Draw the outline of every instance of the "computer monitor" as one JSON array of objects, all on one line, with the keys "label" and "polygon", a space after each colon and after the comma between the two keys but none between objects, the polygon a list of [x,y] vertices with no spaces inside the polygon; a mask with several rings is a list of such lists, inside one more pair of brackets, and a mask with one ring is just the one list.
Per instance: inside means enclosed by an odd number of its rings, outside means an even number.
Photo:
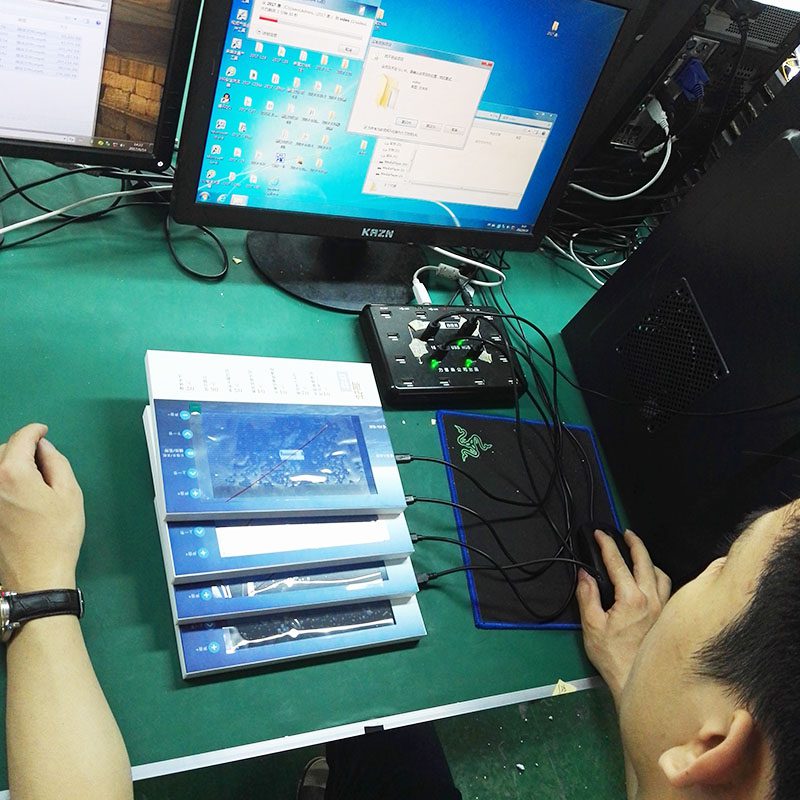
[{"label": "computer monitor", "polygon": [[161,171],[171,165],[176,135],[201,0],[0,0],[0,154],[59,162]]},{"label": "computer monitor", "polygon": [[248,248],[258,267],[281,286],[322,305],[356,308],[366,300],[389,302],[383,271],[400,276],[404,301],[409,297],[409,271],[422,258],[408,243],[527,250],[536,249],[565,184],[571,147],[602,74],[609,71],[641,9],[636,0],[494,0],[220,0],[204,7],[173,194],[173,215],[178,222],[252,229]]}]

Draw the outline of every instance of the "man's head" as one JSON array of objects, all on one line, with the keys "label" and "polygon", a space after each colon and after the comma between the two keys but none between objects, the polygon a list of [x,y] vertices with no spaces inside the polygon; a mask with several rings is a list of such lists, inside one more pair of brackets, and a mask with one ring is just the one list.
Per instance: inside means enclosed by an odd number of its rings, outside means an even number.
[{"label": "man's head", "polygon": [[703,797],[792,799],[800,797],[800,692],[795,686],[800,657],[800,502],[752,515],[742,526],[726,557],[715,560],[700,576],[676,592],[643,642],[622,697],[620,709],[624,742],[636,772],[643,797]]}]

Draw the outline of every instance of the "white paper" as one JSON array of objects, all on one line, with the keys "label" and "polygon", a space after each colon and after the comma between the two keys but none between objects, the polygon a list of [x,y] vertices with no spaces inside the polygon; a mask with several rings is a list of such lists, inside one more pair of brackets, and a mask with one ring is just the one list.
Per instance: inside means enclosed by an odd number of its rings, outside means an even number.
[{"label": "white paper", "polygon": [[390,538],[386,522],[381,519],[355,522],[306,523],[264,526],[219,526],[216,531],[220,555],[224,558],[251,556],[267,553],[276,553],[364,544],[386,541]]},{"label": "white paper", "polygon": [[346,406],[381,406],[378,392],[370,364],[358,363],[194,353],[149,350],[145,355],[150,400],[173,400],[284,404]]}]

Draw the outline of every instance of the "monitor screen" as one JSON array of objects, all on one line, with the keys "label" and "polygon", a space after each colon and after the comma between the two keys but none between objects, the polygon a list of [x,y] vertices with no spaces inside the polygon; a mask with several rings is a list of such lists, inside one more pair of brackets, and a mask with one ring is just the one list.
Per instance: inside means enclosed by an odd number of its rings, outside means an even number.
[{"label": "monitor screen", "polygon": [[296,232],[319,232],[319,215],[328,217],[329,232],[355,237],[367,234],[410,241],[423,228],[502,235],[507,241],[530,239],[626,18],[626,5],[584,0],[437,0],[228,0],[205,12],[190,99],[191,128],[180,157],[177,215],[230,225]]},{"label": "monitor screen", "polygon": [[0,105],[0,153],[119,166],[165,167],[170,163],[200,0],[0,0],[0,84],[3,88],[3,101]]}]

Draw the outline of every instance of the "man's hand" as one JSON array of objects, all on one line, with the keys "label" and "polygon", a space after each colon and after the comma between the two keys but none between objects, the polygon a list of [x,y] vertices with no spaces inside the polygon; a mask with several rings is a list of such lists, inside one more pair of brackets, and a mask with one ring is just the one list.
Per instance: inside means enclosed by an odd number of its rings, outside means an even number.
[{"label": "man's hand", "polygon": [[82,493],[67,459],[46,438],[47,426],[33,423],[16,432],[6,444],[0,445],[0,580],[6,589],[18,592],[74,587],[76,566],[85,528]]},{"label": "man's hand", "polygon": [[587,654],[608,685],[617,703],[643,639],[658,618],[670,595],[671,581],[663,571],[655,567],[643,542],[632,532],[626,530],[625,539],[631,552],[634,570],[632,575],[613,540],[600,530],[594,533],[611,580],[615,588],[615,603],[607,612],[603,610],[596,580],[584,571],[580,571],[577,592],[583,630],[584,643]]}]

